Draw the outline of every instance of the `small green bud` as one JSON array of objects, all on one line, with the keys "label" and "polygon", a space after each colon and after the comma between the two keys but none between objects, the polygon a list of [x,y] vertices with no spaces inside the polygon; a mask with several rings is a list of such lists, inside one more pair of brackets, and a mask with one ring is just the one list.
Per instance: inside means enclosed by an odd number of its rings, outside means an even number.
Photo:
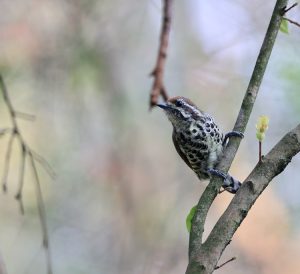
[{"label": "small green bud", "polygon": [[266,116],[264,115],[259,117],[258,122],[256,125],[256,129],[257,129],[256,135],[257,139],[261,142],[264,140],[266,131],[267,131],[269,122],[269,118]]}]

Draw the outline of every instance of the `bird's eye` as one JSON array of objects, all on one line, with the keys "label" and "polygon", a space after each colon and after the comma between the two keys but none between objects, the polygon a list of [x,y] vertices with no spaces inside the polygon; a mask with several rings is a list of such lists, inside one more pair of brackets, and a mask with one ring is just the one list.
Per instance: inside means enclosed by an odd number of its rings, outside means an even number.
[{"label": "bird's eye", "polygon": [[181,100],[176,100],[175,104],[177,107],[181,107],[183,104]]}]

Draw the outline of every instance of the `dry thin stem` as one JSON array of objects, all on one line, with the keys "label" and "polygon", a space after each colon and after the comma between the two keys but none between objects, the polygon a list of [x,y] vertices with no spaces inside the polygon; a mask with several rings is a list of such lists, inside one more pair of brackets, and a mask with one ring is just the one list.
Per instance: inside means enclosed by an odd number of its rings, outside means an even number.
[{"label": "dry thin stem", "polygon": [[237,259],[235,258],[237,257],[232,257],[232,258],[228,260],[220,265],[215,267],[215,270],[219,269],[229,263]]},{"label": "dry thin stem", "polygon": [[46,211],[42,193],[41,186],[36,167],[35,163],[34,158],[31,152],[29,152],[28,155],[29,156],[32,169],[34,176],[34,180],[36,187],[36,194],[38,210],[40,218],[42,230],[43,230],[43,245],[46,250],[47,250],[46,254],[47,262],[48,274],[52,274],[53,273],[52,269],[51,256],[51,250],[49,244],[49,238],[47,225],[46,216]]},{"label": "dry thin stem", "polygon": [[284,7],[283,12],[283,16],[285,14],[292,9],[298,5],[298,3],[295,3],[288,8]]},{"label": "dry thin stem", "polygon": [[[288,8],[284,7],[282,10],[281,16],[282,14],[282,16],[286,15],[286,13],[298,5],[298,3],[295,3]],[[295,26],[300,27],[300,24],[297,22],[293,20],[286,17],[282,17],[282,19],[287,21],[292,24],[297,25]]]},{"label": "dry thin stem", "polygon": [[290,19],[286,17],[283,17],[283,20],[285,20],[291,23],[292,24],[297,25],[295,26],[300,27],[300,23],[297,22]]},{"label": "dry thin stem", "polygon": [[[33,120],[34,116],[21,112],[15,111],[10,99],[6,86],[1,74],[0,76],[0,87],[3,95],[4,101],[7,107],[9,112],[12,125],[11,134],[8,145],[5,158],[4,166],[4,170],[2,180],[2,186],[4,191],[8,190],[7,189],[7,179],[9,171],[9,167],[11,155],[12,148],[14,139],[17,139],[20,145],[21,151],[21,163],[20,161],[18,188],[15,198],[19,201],[20,209],[21,213],[24,214],[23,197],[22,193],[24,184],[26,158],[29,157],[31,164],[33,170],[36,188],[36,193],[39,215],[41,223],[43,236],[43,245],[45,249],[46,253],[47,262],[48,274],[52,274],[52,267],[50,250],[49,245],[49,238],[47,229],[46,216],[46,212],[44,202],[42,196],[42,191],[40,186],[40,182],[35,165],[35,161],[39,162],[52,179],[55,175],[53,170],[47,161],[41,156],[32,150],[26,143],[21,133],[17,121],[17,117],[29,120]],[[9,131],[5,128],[5,132]]]},{"label": "dry thin stem", "polygon": [[165,101],[168,99],[168,95],[163,83],[164,70],[167,56],[167,52],[170,32],[171,23],[172,15],[171,11],[172,9],[173,0],[163,0],[164,5],[163,9],[162,22],[159,47],[157,59],[155,67],[151,74],[154,78],[152,89],[150,93],[150,109],[158,103],[159,96],[161,95]]},{"label": "dry thin stem", "polygon": [[26,147],[22,145],[21,146],[21,150],[22,152],[20,164],[19,179],[18,190],[16,195],[15,196],[19,203],[21,213],[23,216],[25,212],[23,202],[22,196],[24,183],[25,170],[26,158]]},{"label": "dry thin stem", "polygon": [[263,142],[259,141],[259,163],[262,159],[262,143]]},{"label": "dry thin stem", "polygon": [[15,115],[18,119],[19,118],[30,121],[35,121],[35,117],[36,118],[34,115],[18,111],[15,111]]},{"label": "dry thin stem", "polygon": [[44,169],[52,179],[54,179],[56,178],[56,174],[52,167],[51,166],[45,158],[33,150],[31,148],[31,151],[30,151],[33,157]]},{"label": "dry thin stem", "polygon": [[15,137],[15,133],[13,131],[10,136],[6,152],[5,157],[4,167],[2,181],[2,188],[5,193],[7,190],[7,181],[9,170],[10,161],[12,148],[13,142]]}]

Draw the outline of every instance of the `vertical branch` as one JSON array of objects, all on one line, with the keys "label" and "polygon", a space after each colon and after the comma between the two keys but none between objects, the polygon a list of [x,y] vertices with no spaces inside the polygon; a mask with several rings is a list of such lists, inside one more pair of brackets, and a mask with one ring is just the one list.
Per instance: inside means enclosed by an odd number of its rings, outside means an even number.
[{"label": "vertical branch", "polygon": [[[234,126],[234,131],[244,132],[248,123],[259,89],[263,79],[266,68],[279,30],[282,19],[282,14],[285,10],[287,0],[277,0],[264,40],[262,45],[251,77],[244,97],[242,103],[237,119]],[[228,170],[232,162],[242,139],[234,138],[230,139],[225,151],[224,156],[219,166],[222,170]]]},{"label": "vertical branch", "polygon": [[7,90],[6,86],[3,79],[2,75],[0,73],[0,86],[3,94],[3,98],[8,108],[8,112],[9,110],[11,120],[15,134],[19,133],[18,132],[18,128],[17,123],[15,117],[16,119],[15,111],[13,107],[8,93]]},{"label": "vertical branch", "polygon": [[[222,243],[218,250],[214,250],[212,246],[216,246],[218,243],[208,235],[209,242],[206,240],[203,244],[203,234],[205,221],[210,207],[212,203],[217,195],[222,183],[222,180],[217,178],[213,178],[201,196],[194,216],[192,222],[189,246],[189,264],[186,272],[187,274],[202,273],[212,273],[222,253],[229,241]],[[282,12],[285,8],[288,0],[277,0],[273,12],[264,40],[262,45],[246,92],[234,127],[234,131],[244,132],[246,127],[262,81],[277,35],[282,19]],[[224,152],[224,154],[220,162],[216,168],[219,170],[228,171],[229,167],[230,167],[241,141],[239,138],[231,138]]]},{"label": "vertical branch", "polygon": [[40,182],[35,164],[34,159],[30,151],[28,156],[29,156],[32,169],[33,172],[35,185],[38,210],[40,218],[42,230],[43,232],[43,245],[45,249],[46,253],[47,262],[48,274],[52,274],[53,272],[52,273],[51,253],[49,243],[49,238],[46,219],[46,212],[43,198],[42,193]]},{"label": "vertical branch", "polygon": [[158,103],[158,99],[161,94],[165,102],[168,98],[167,92],[164,86],[163,82],[164,70],[167,56],[167,52],[169,40],[169,34],[170,34],[172,14],[171,12],[172,8],[173,0],[163,0],[164,5],[163,10],[162,18],[162,22],[159,47],[157,59],[155,67],[151,74],[154,78],[152,89],[150,95],[150,108],[154,106]]},{"label": "vertical branch", "polygon": [[10,161],[12,148],[14,137],[15,139],[15,134],[13,131],[10,136],[6,152],[5,157],[4,167],[3,171],[2,184],[2,188],[5,193],[7,190],[7,181],[9,170]]},{"label": "vertical branch", "polygon": [[25,172],[26,156],[26,147],[23,145],[21,145],[21,159],[19,173],[18,190],[15,197],[17,199],[19,203],[20,209],[22,216],[24,213],[23,199],[22,192],[23,194],[24,179]]}]

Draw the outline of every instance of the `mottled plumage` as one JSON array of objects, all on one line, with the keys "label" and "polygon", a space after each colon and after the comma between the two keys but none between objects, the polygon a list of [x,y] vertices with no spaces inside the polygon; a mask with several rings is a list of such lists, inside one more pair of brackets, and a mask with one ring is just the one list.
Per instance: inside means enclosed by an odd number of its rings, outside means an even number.
[{"label": "mottled plumage", "polygon": [[[224,182],[223,187],[228,191],[232,193],[236,192],[240,185],[240,182],[239,182],[229,175],[214,170],[214,169],[220,158],[224,144],[226,143],[227,135],[224,136],[211,116],[197,108],[189,99],[182,97],[172,97],[165,105],[159,104],[158,106],[164,109],[166,114],[173,126],[173,133],[172,138],[176,149],[178,153],[185,162],[197,175],[200,180],[209,179],[211,172],[224,178]],[[231,133],[228,135],[238,135],[238,133]]]}]

